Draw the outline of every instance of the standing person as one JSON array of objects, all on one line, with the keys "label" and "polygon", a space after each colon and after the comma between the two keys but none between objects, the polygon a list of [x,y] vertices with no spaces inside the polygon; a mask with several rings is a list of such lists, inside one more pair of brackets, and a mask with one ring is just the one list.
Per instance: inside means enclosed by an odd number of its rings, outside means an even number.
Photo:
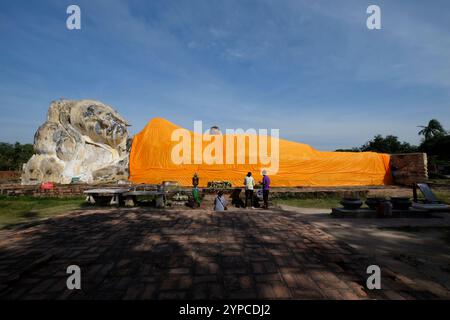
[{"label": "standing person", "polygon": [[217,196],[214,201],[214,211],[222,211],[227,210],[227,201],[226,201],[222,191],[219,191]]},{"label": "standing person", "polygon": [[253,194],[255,182],[254,178],[252,177],[252,173],[248,171],[247,175],[244,180],[245,192],[245,208],[247,208],[248,203],[248,199],[250,199],[250,204],[252,209],[254,209],[253,202]]},{"label": "standing person", "polygon": [[197,187],[199,183],[199,179],[198,174],[199,173],[195,172],[193,177],[192,180],[192,184],[195,189]]},{"label": "standing person", "polygon": [[268,171],[264,170],[262,172],[263,177],[262,181],[263,189],[263,199],[264,203],[263,207],[264,209],[268,209],[268,202],[270,186],[270,179],[267,174],[267,172]]},{"label": "standing person", "polygon": [[192,190],[192,194],[194,202],[194,206],[197,206],[199,209],[201,205],[201,200],[199,192],[199,189],[195,186]]}]

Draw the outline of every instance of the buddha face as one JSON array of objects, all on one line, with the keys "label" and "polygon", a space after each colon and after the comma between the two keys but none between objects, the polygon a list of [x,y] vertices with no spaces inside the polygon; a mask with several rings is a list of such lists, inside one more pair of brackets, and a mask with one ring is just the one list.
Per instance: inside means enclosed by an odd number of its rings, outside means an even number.
[{"label": "buddha face", "polygon": [[72,108],[70,117],[71,121],[71,124],[80,129],[82,133],[88,136],[95,142],[107,144],[112,147],[116,147],[120,145],[125,145],[128,137],[127,126],[129,125],[115,110],[108,106],[100,104],[84,104],[82,105],[76,105]]}]

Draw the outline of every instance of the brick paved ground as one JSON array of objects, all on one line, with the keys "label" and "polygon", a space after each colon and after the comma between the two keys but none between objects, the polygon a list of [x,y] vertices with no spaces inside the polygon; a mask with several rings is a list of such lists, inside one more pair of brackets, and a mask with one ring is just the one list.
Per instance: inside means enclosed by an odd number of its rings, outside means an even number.
[{"label": "brick paved ground", "polygon": [[[0,299],[175,299],[190,298],[197,299],[238,298],[299,299],[392,299],[437,298],[430,293],[413,290],[392,271],[383,269],[382,290],[374,292],[363,289],[367,278],[365,271],[368,265],[377,263],[359,254],[345,244],[337,242],[333,237],[292,213],[275,209],[266,211],[261,210],[231,211],[216,213],[204,210],[166,211],[135,208],[131,209],[109,209],[83,210],[47,220],[31,226],[0,231]],[[82,290],[66,290],[66,267],[72,264],[80,265],[82,273]]]}]

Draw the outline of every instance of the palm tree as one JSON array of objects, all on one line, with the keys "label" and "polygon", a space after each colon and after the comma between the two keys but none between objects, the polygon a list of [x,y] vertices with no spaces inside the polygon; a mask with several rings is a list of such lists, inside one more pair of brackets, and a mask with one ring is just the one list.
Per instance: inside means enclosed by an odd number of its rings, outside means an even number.
[{"label": "palm tree", "polygon": [[430,120],[427,126],[417,126],[423,129],[418,132],[419,135],[423,135],[426,141],[427,140],[428,140],[435,136],[445,134],[446,132],[438,120],[434,119]]}]

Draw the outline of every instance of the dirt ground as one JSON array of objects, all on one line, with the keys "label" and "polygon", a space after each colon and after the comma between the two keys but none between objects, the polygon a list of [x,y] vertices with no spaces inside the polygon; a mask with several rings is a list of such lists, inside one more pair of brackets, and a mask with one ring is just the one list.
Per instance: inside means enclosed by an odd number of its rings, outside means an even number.
[{"label": "dirt ground", "polygon": [[378,263],[381,269],[388,268],[395,271],[397,278],[419,291],[429,291],[442,298],[450,299],[450,213],[436,213],[430,218],[418,218],[364,219],[334,218],[329,215],[330,211],[321,209],[296,208],[288,206],[280,206],[285,210],[297,212],[299,216],[340,240],[346,243],[359,252],[369,257]]},{"label": "dirt ground", "polygon": [[[159,210],[146,207],[81,209],[34,223],[0,230],[0,299],[270,299],[449,299],[450,291],[448,242],[438,228],[450,227],[450,219],[446,214],[427,219],[333,219],[325,209],[308,209],[280,206],[269,210],[232,208],[224,212],[214,212],[209,209],[181,209]],[[66,267],[77,264],[82,270],[82,290],[68,291]],[[367,267],[374,264],[381,268],[381,290],[370,290],[366,287]]]}]

